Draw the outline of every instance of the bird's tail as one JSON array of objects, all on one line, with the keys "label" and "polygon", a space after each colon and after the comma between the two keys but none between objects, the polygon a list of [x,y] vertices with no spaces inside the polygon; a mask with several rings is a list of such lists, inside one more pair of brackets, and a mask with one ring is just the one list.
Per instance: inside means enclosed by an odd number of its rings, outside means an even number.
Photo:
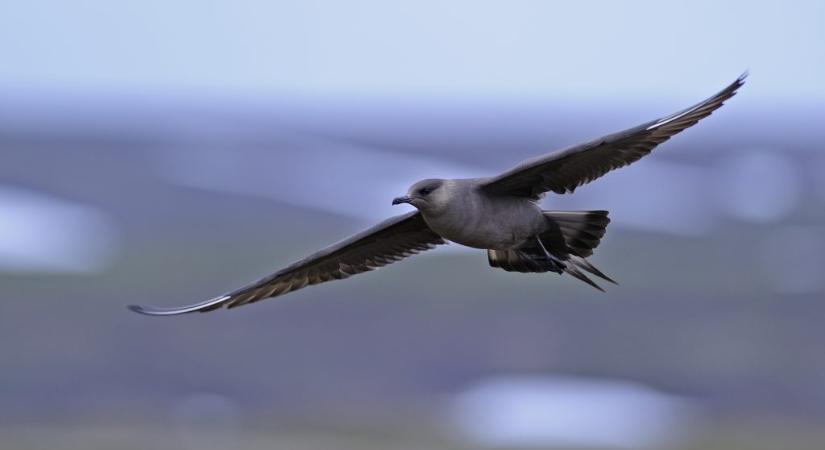
[{"label": "bird's tail", "polygon": [[549,272],[566,273],[600,290],[603,290],[585,274],[589,273],[610,282],[616,282],[588,262],[585,258],[591,255],[605,233],[609,220],[607,211],[543,211],[549,225],[548,230],[515,249],[498,250],[492,249],[488,250],[488,259],[490,266],[516,272]]},{"label": "bird's tail", "polygon": [[595,211],[544,211],[544,216],[557,224],[570,253],[564,271],[570,275],[600,290],[603,290],[586,276],[582,271],[589,273],[615,284],[617,283],[598,269],[585,259],[593,254],[593,250],[599,245],[609,223],[608,211],[597,210]]},{"label": "bird's tail", "polygon": [[570,252],[583,258],[593,255],[593,251],[599,244],[606,231],[606,227],[610,222],[608,211],[598,210],[594,211],[544,211],[543,214],[558,225]]}]

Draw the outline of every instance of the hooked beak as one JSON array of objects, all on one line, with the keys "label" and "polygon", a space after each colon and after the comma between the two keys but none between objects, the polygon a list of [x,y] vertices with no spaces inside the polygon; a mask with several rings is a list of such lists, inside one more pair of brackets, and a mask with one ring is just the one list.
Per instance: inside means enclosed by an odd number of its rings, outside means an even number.
[{"label": "hooked beak", "polygon": [[402,197],[397,197],[392,201],[392,205],[397,205],[402,203],[406,203],[410,204],[412,202],[412,198],[408,196],[400,196]]}]

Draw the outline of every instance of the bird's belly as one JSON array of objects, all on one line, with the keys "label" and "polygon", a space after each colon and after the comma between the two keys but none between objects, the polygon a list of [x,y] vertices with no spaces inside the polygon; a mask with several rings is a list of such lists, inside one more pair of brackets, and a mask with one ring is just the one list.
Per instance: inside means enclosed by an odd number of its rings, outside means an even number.
[{"label": "bird's belly", "polygon": [[424,217],[431,229],[447,240],[473,248],[486,249],[511,249],[519,246],[531,237],[536,235],[540,230],[541,223],[533,220],[515,221],[511,219],[507,220],[498,220],[494,217],[477,218],[473,217],[464,217],[463,220],[458,221],[453,218],[444,219],[440,218],[430,218]]},{"label": "bird's belly", "polygon": [[510,249],[518,246],[524,242],[525,238],[517,236],[511,233],[501,233],[499,232],[494,235],[487,235],[483,237],[459,233],[451,234],[443,237],[453,242],[469,247],[483,249]]}]

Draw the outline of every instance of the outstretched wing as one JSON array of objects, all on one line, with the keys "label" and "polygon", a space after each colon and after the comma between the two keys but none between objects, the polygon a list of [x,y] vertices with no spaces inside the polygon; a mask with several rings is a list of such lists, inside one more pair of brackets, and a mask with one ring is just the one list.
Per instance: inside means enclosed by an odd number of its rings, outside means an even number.
[{"label": "outstretched wing", "polygon": [[342,279],[386,265],[423,251],[431,249],[447,242],[428,227],[418,211],[390,218],[371,228],[321,250],[269,276],[222,296],[197,304],[176,308],[159,308],[130,305],[129,309],[142,314],[160,316],[176,315],[193,312],[203,312],[225,307],[232,308],[272,297],[280,296],[307,286],[333,280]]},{"label": "outstretched wing", "polygon": [[747,73],[743,73],[737,80],[715,95],[698,104],[677,113],[583,144],[528,160],[505,172],[486,181],[482,187],[488,192],[494,194],[524,196],[538,199],[545,192],[552,191],[559,194],[571,193],[578,187],[596,179],[610,171],[631,164],[651,152],[653,148],[667,140],[672,136],[688,128],[709,115],[735,94],[744,83]]}]

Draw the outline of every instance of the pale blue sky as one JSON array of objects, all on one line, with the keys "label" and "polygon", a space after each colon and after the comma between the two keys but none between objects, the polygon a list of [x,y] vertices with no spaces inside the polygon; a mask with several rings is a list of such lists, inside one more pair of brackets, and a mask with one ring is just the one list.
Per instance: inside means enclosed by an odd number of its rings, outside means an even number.
[{"label": "pale blue sky", "polygon": [[76,90],[244,93],[303,93],[506,96],[548,95],[574,98],[616,96],[661,97],[663,92],[679,97],[723,86],[747,68],[752,72],[750,94],[767,100],[776,98],[825,100],[825,2],[814,0],[792,2],[714,1],[710,0],[669,2],[437,1],[247,1],[161,0],[117,1],[8,0],[0,4],[0,91]]}]

